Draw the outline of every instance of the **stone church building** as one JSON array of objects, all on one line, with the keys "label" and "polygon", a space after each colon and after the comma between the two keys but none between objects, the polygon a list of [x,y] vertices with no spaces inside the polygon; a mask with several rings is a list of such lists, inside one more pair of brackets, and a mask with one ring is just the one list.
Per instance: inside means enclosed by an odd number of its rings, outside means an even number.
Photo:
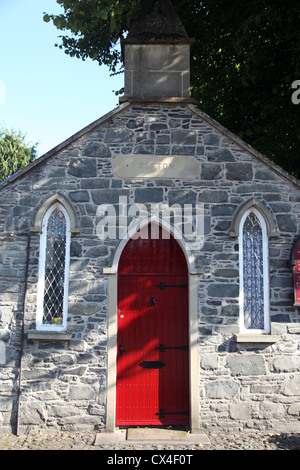
[{"label": "stone church building", "polygon": [[160,0],[162,14],[144,10],[122,44],[125,67],[125,92],[117,108],[82,130],[0,184],[0,264],[0,430],[22,431],[47,430],[105,430],[111,432],[122,426],[186,426],[193,432],[208,430],[275,429],[279,431],[300,431],[300,279],[300,182],[284,171],[194,106],[189,93],[191,41],[168,0]]}]

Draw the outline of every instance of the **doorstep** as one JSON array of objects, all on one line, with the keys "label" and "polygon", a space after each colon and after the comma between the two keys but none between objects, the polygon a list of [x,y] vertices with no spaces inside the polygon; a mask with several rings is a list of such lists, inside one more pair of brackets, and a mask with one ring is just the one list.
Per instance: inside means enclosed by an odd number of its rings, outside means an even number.
[{"label": "doorstep", "polygon": [[188,445],[193,444],[210,444],[210,441],[208,437],[205,433],[192,433],[180,430],[153,428],[130,428],[126,429],[117,430],[113,433],[98,433],[94,445],[109,444],[124,443],[140,444],[155,443],[159,444],[163,443],[176,444],[184,444]]}]

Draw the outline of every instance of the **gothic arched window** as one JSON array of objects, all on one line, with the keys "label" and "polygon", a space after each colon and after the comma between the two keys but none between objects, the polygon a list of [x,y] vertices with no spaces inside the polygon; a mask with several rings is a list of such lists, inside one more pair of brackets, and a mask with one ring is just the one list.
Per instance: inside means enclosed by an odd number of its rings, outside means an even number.
[{"label": "gothic arched window", "polygon": [[269,308],[269,277],[268,254],[268,243],[267,228],[265,220],[261,213],[255,208],[251,206],[244,214],[240,221],[239,244],[240,248],[239,252],[240,272],[240,331],[246,333],[270,333]]},{"label": "gothic arched window", "polygon": [[67,325],[68,293],[69,266],[70,256],[70,221],[68,213],[62,204],[56,202],[48,209],[43,218],[42,229],[40,237],[40,251],[39,268],[38,291],[37,314],[37,330],[65,330]]}]

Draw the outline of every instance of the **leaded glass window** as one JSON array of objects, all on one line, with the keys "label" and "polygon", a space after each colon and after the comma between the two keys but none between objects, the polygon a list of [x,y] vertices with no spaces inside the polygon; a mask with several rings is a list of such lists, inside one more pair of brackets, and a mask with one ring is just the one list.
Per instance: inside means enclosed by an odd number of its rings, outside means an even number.
[{"label": "leaded glass window", "polygon": [[54,204],[47,212],[44,218],[40,244],[40,267],[39,284],[38,307],[38,326],[42,329],[51,329],[64,328],[66,324],[68,287],[69,253],[69,243],[70,239],[69,220],[68,215],[63,206],[59,204]]},{"label": "leaded glass window", "polygon": [[267,332],[268,328],[268,265],[267,242],[266,224],[262,216],[256,209],[252,208],[244,215],[241,222],[240,239],[240,283],[241,297],[240,295],[241,308],[241,330]]}]

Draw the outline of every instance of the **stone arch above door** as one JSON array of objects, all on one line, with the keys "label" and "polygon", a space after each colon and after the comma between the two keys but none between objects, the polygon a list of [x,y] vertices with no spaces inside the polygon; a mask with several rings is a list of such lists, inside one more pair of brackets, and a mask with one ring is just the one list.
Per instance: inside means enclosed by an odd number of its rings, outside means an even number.
[{"label": "stone arch above door", "polygon": [[177,232],[176,229],[162,218],[159,220],[155,217],[145,217],[144,219],[140,220],[135,224],[130,227],[128,231],[128,237],[121,240],[118,245],[115,251],[114,256],[111,267],[103,267],[103,274],[116,274],[118,270],[118,265],[123,251],[129,239],[134,237],[138,230],[142,229],[146,226],[150,224],[161,226],[163,230],[170,233],[177,241],[181,247],[185,256],[187,262],[188,270],[190,274],[196,274],[195,260],[195,256],[193,251],[188,242],[184,238],[181,233]]}]

